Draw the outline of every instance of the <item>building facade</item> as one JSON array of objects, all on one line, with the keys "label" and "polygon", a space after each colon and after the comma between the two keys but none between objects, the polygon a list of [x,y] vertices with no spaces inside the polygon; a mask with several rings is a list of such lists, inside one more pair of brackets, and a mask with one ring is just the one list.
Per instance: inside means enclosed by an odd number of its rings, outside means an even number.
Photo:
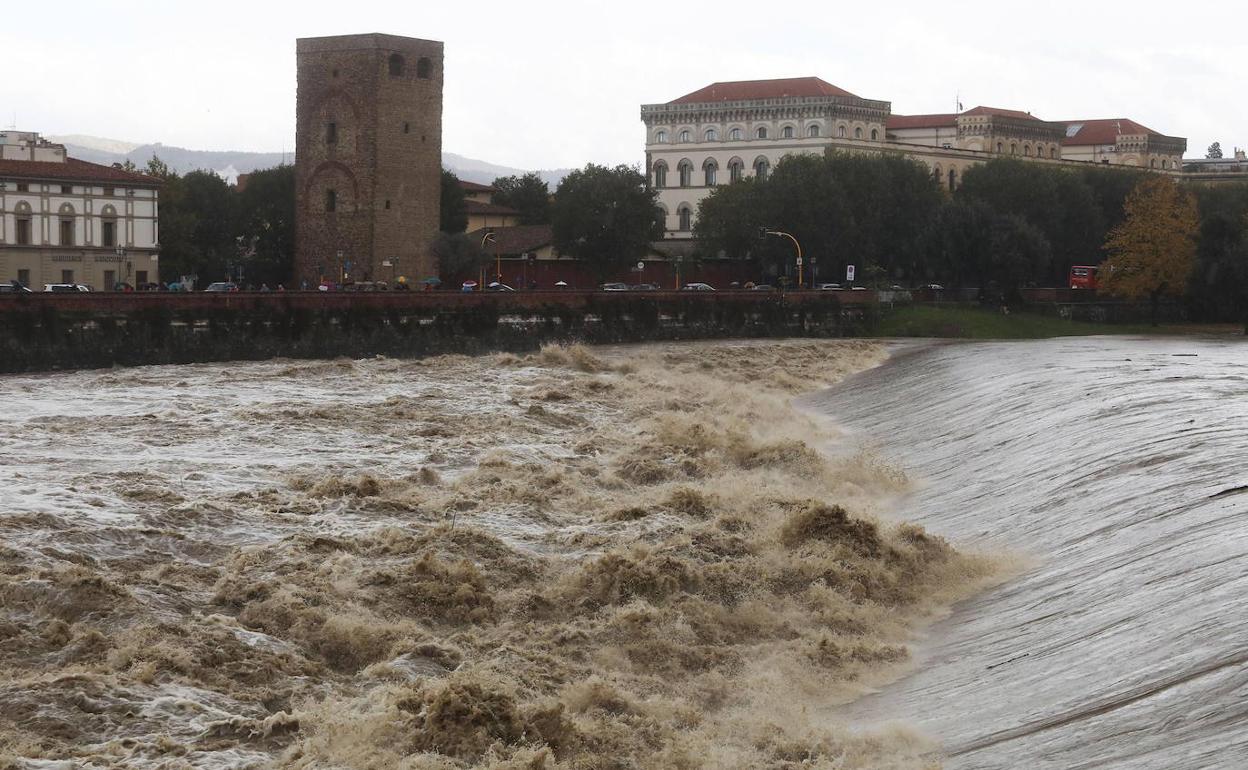
[{"label": "building facade", "polygon": [[68,157],[65,146],[44,141],[36,132],[0,131],[0,277],[7,281],[15,280],[37,291],[51,283],[84,284],[98,290],[113,290],[119,283],[137,286],[159,281],[158,206],[159,180],[119,168],[94,164]]},{"label": "building facade", "polygon": [[520,212],[509,207],[492,203],[492,197],[498,190],[494,187],[460,179],[459,185],[464,194],[465,213],[467,221],[466,232],[471,232],[487,228],[503,228],[519,225]]},{"label": "building facade", "polygon": [[905,116],[892,114],[890,102],[861,98],[816,77],[716,83],[667,103],[641,106],[641,117],[646,127],[646,165],[651,186],[656,190],[665,221],[665,239],[690,239],[699,202],[718,185],[765,175],[786,155],[796,153],[821,154],[831,149],[860,152],[900,152],[927,165],[943,189],[954,190],[968,168],[996,157],[1014,157],[1040,163],[1067,165],[1096,163],[1131,166],[1178,174],[1187,140],[1166,136],[1126,119],[1065,121],[1045,121],[1022,111],[980,106],[957,113]]},{"label": "building facade", "polygon": [[435,275],[437,270],[428,248],[439,228],[443,73],[443,46],[441,42],[379,34],[302,38],[297,41],[296,168],[296,279],[315,283],[321,279],[363,281],[393,275]]}]

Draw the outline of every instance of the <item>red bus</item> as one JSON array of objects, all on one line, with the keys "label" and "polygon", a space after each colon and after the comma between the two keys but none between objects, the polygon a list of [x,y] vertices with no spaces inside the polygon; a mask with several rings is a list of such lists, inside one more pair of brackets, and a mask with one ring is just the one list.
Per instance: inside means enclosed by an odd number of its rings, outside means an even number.
[{"label": "red bus", "polygon": [[1098,266],[1077,266],[1071,266],[1069,277],[1069,287],[1072,289],[1096,289],[1098,285],[1097,278]]}]

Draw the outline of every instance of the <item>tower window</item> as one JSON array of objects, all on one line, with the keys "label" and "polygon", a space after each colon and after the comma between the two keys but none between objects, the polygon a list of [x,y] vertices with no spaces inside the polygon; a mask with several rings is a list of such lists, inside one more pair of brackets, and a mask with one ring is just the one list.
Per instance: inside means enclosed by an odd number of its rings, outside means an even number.
[{"label": "tower window", "polygon": [[102,241],[101,245],[107,247],[112,247],[116,246],[116,223],[112,221],[106,221],[102,223]]},{"label": "tower window", "polygon": [[391,203],[389,199],[384,200],[384,208],[388,211],[391,207]]},{"label": "tower window", "polygon": [[430,59],[426,57],[421,57],[417,63],[417,70],[416,74],[418,79],[430,79],[432,72],[432,64]]},{"label": "tower window", "polygon": [[325,196],[325,210],[328,212],[335,212],[337,201],[336,190],[332,189],[327,189]]},{"label": "tower window", "polygon": [[62,218],[59,223],[60,227],[60,245],[65,246],[70,246],[74,245],[74,219]]},{"label": "tower window", "polygon": [[336,79],[339,75],[339,69],[335,68],[331,70],[331,77]]},{"label": "tower window", "polygon": [[329,122],[326,126],[326,144],[336,144],[338,139],[336,123],[334,122]]},{"label": "tower window", "polygon": [[404,122],[403,125],[403,133],[405,134],[409,133],[410,129],[410,125],[408,122]]},{"label": "tower window", "polygon": [[397,53],[392,53],[389,58],[389,75],[392,77],[401,77],[404,73],[404,66],[405,64],[403,56]]}]

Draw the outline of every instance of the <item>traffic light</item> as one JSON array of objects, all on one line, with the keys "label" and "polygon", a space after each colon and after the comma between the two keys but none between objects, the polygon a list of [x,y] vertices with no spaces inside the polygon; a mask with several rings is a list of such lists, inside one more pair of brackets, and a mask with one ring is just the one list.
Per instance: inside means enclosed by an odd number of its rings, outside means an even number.
[{"label": "traffic light", "polygon": [[768,233],[767,227],[758,227],[758,237],[761,241],[765,239]]}]

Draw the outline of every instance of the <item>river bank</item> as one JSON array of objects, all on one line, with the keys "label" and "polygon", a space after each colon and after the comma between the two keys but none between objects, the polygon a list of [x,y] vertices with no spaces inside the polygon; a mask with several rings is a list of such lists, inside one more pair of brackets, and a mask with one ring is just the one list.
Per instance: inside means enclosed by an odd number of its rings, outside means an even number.
[{"label": "river bank", "polygon": [[[17,418],[0,426],[5,465],[15,477],[0,493],[0,764],[18,768],[195,767],[505,768],[931,767],[923,740],[894,727],[861,737],[830,716],[832,707],[907,668],[914,629],[987,581],[993,566],[918,528],[880,516],[910,483],[906,475],[790,405],[791,398],[881,363],[887,352],[878,342],[786,342],[547,349],[538,354],[162,367],[7,378],[0,385]],[[816,450],[827,443],[843,449],[834,460]]]}]

